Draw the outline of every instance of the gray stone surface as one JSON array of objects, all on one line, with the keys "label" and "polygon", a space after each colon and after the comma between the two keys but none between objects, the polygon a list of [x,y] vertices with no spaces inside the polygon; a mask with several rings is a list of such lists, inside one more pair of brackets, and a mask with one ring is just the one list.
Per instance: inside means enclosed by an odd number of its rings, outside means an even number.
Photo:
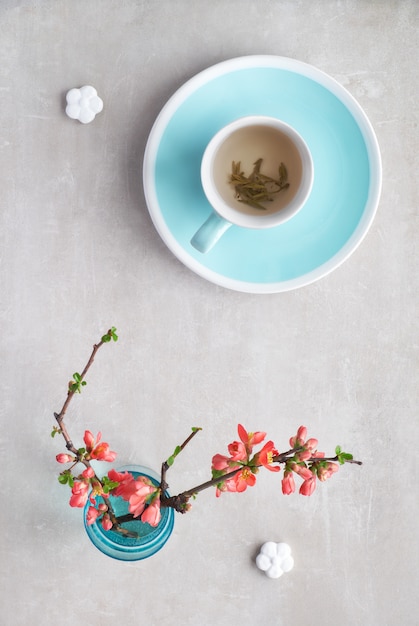
[{"label": "gray stone surface", "polygon": [[[416,449],[419,436],[417,379],[418,369],[418,97],[417,60],[419,5],[415,0],[240,0],[88,0],[2,1],[0,9],[0,86],[1,456],[2,466],[0,556],[1,623],[7,626],[87,624],[91,626],[138,623],[198,626],[316,624],[350,626],[417,626],[418,504]],[[155,231],[145,206],[141,177],[142,156],[153,121],[171,94],[198,71],[230,57],[261,53],[292,57],[315,65],[341,82],[363,106],[375,129],[383,156],[383,193],[376,219],[363,244],[346,263],[322,280],[298,291],[266,296],[233,292],[203,280],[176,260]],[[163,551],[147,561],[129,565],[103,557],[85,537],[80,510],[69,508],[67,490],[58,484],[55,456],[64,446],[49,437],[55,410],[60,409],[70,375],[83,367],[94,341],[112,324],[118,327],[121,340],[99,354],[84,394],[73,402],[67,421],[72,435],[80,444],[84,429],[101,430],[122,464],[136,461],[156,468],[195,424],[205,429],[179,459],[169,481],[173,492],[207,479],[212,455],[234,439],[238,420],[252,430],[266,430],[281,448],[301,423],[329,450],[338,442],[365,462],[362,467],[346,467],[310,498],[281,496],[278,477],[261,473],[255,489],[215,499],[213,491],[201,494],[188,515],[176,517],[175,532]],[[64,98],[67,89],[92,83],[104,101],[104,111],[87,127],[64,116]],[[261,544],[267,540],[289,543],[296,567],[278,580],[269,580],[253,564]]]}]

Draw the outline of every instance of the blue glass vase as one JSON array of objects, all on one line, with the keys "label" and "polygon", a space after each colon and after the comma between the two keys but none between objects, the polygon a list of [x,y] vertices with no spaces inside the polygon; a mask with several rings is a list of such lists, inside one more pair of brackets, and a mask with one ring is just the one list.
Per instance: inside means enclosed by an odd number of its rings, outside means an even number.
[{"label": "blue glass vase", "polygon": [[[122,524],[123,527],[138,534],[138,538],[126,537],[112,530],[107,531],[103,529],[100,519],[91,525],[87,525],[87,513],[90,505],[89,501],[84,508],[84,523],[87,534],[94,545],[105,555],[123,561],[135,561],[144,559],[153,555],[163,547],[172,533],[174,524],[174,509],[167,507],[161,508],[161,519],[157,527],[153,527],[138,519]],[[142,476],[149,478],[156,487],[160,485],[160,478],[157,473],[150,469],[137,465],[131,465],[116,469],[120,472],[128,471],[135,477]],[[110,497],[110,501],[117,517],[128,513],[129,503],[121,498]],[[98,496],[96,500],[98,505],[103,500]]]}]

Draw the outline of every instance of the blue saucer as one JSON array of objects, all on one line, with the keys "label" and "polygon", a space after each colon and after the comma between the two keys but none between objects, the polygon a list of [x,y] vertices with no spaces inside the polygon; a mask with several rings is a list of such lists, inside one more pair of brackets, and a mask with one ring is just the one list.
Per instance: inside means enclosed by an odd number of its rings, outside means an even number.
[{"label": "blue saucer", "polygon": [[[363,110],[350,94],[332,78],[310,65],[288,58],[262,55],[236,58],[215,65],[193,77],[172,96],[160,113],[151,131],[145,152],[143,178],[146,201],[153,222],[162,239],[179,260],[196,273],[210,281],[228,288],[251,293],[277,293],[306,285],[324,276],[344,262],[362,241],[374,218],[381,190],[381,158],[375,134]],[[304,138],[311,152],[314,164],[314,184],[310,197],[301,211],[285,224],[267,230],[251,230],[233,226],[208,254],[201,254],[191,246],[190,239],[212,211],[200,184],[200,163],[205,148],[212,136],[223,126],[237,118],[254,114],[277,117],[294,127]]]}]

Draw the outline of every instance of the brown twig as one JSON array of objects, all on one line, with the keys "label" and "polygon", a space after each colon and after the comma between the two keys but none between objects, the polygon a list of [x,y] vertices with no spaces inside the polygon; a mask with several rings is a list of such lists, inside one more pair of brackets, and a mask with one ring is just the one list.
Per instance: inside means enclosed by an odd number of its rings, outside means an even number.
[{"label": "brown twig", "polygon": [[[63,430],[62,425],[64,416],[71,401],[76,392],[69,389],[67,395],[67,397],[59,414],[55,413],[54,414],[61,430]],[[96,353],[99,349],[104,343],[102,338],[101,341],[93,346],[93,350],[89,359],[80,376],[80,380],[83,381],[87,373],[94,361]],[[68,440],[65,436],[66,442],[70,440],[67,433]],[[107,335],[111,334],[111,330],[108,330]]]},{"label": "brown twig", "polygon": [[[328,461],[335,462],[339,461],[339,457],[337,456],[333,456],[335,457],[331,457],[315,458],[309,459],[309,461]],[[364,464],[360,461],[353,459],[345,459],[345,464],[348,463],[360,465]]]},{"label": "brown twig", "polygon": [[[161,472],[161,476],[160,487],[163,499],[164,499],[164,492],[168,489],[168,484],[166,481],[166,475],[169,468],[171,464],[167,460],[162,463]],[[201,429],[202,428],[195,427],[190,434],[180,446],[176,450],[172,458],[174,459],[175,456],[181,452]]]},{"label": "brown twig", "polygon": [[[78,457],[78,451],[75,447],[71,439],[64,421],[64,417],[71,401],[73,398],[76,392],[69,387],[66,399],[59,413],[54,412],[54,416],[58,424],[60,433],[62,434],[66,442],[66,448]],[[80,381],[83,381],[94,360],[96,354],[99,349],[104,343],[103,338],[99,343],[94,345],[91,355],[80,376]],[[91,465],[87,461],[83,461],[87,468]],[[107,334],[112,333],[109,329]]]}]

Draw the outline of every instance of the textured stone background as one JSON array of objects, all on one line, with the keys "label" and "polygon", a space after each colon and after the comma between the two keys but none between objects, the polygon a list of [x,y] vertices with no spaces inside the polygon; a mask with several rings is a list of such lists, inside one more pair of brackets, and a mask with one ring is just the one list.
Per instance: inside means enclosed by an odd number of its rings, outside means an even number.
[{"label": "textured stone background", "polygon": [[[415,0],[76,0],[2,1],[0,9],[0,162],[1,480],[0,587],[2,622],[6,626],[86,624],[92,626],[151,624],[200,626],[313,624],[349,626],[417,626],[418,504],[416,449],[418,438],[418,184],[419,159],[417,58],[419,5]],[[227,58],[258,53],[293,57],[317,66],[341,82],[363,106],[375,129],[382,153],[384,176],[382,197],[376,218],[363,244],[345,264],[323,280],[295,292],[265,296],[229,291],[201,279],[175,259],[155,232],[145,205],[141,180],[142,153],[154,119],[171,94],[198,71]],[[112,324],[118,328],[121,340],[99,354],[84,394],[73,403],[68,422],[74,440],[87,428],[101,430],[122,463],[139,462],[156,468],[195,424],[205,429],[177,462],[170,481],[173,492],[207,479],[211,456],[234,438],[238,420],[252,430],[266,430],[281,448],[300,424],[305,424],[327,450],[339,443],[364,461],[363,468],[347,467],[309,498],[281,496],[278,478],[261,474],[256,489],[216,500],[212,491],[201,494],[188,515],[177,517],[174,534],[162,552],[148,561],[127,565],[104,557],[90,545],[83,529],[80,511],[67,506],[69,494],[56,480],[55,454],[62,451],[61,441],[49,437],[54,411],[61,407],[68,378],[84,365],[93,343]],[[63,103],[67,89],[93,83],[105,101],[105,110],[87,127],[66,118]],[[266,579],[252,561],[266,539],[290,543],[296,561],[295,570],[276,581]]]}]

